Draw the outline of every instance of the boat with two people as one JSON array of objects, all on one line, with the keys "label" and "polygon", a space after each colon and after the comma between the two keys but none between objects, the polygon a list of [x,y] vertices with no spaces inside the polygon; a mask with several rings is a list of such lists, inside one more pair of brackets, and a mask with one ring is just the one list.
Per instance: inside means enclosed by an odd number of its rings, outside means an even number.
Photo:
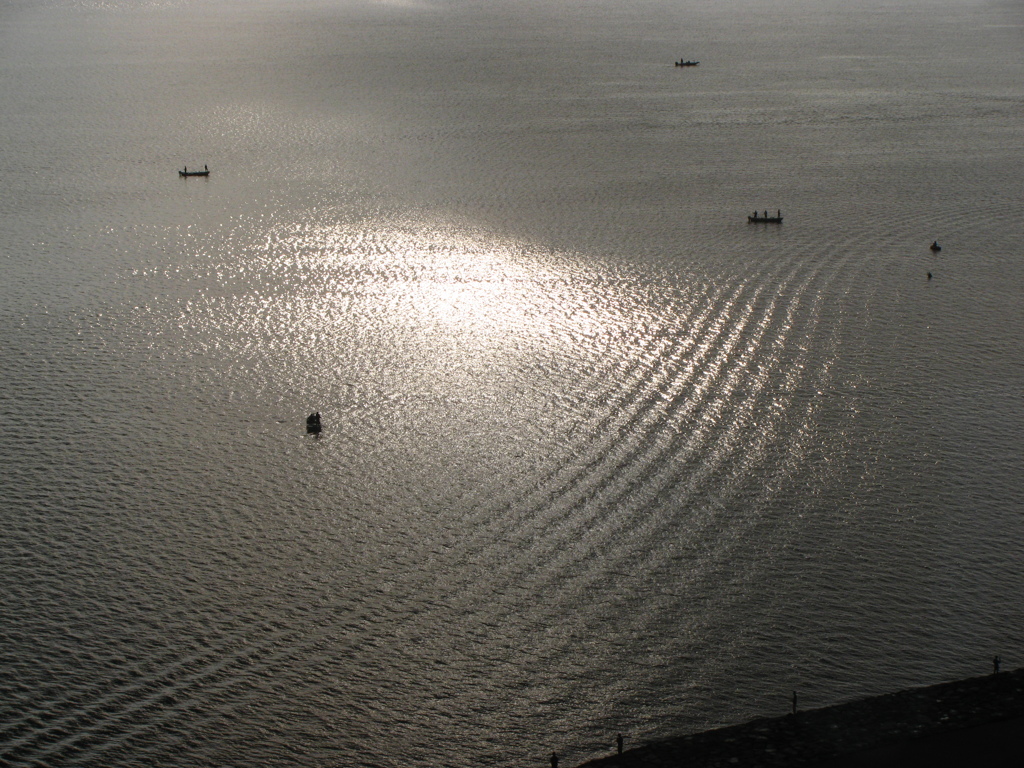
[{"label": "boat with two people", "polygon": [[770,216],[768,211],[766,209],[761,216],[758,211],[754,212],[752,216],[748,216],[748,222],[753,223],[775,223],[782,224],[783,218],[780,209],[775,216]]},{"label": "boat with two people", "polygon": [[204,165],[204,169],[200,171],[189,171],[185,165],[184,170],[179,170],[178,172],[180,177],[192,177],[194,176],[205,177],[210,175],[210,170],[209,172],[208,166]]}]

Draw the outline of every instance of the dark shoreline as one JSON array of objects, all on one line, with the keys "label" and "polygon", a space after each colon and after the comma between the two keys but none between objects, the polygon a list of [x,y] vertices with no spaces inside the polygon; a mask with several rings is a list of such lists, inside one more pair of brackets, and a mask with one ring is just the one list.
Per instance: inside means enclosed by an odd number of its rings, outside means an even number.
[{"label": "dark shoreline", "polygon": [[1024,765],[1024,668],[1018,670],[923,687],[774,718],[757,719],[744,724],[652,743],[582,764],[591,768],[668,768],[724,768],[758,766],[796,768],[838,768],[906,766],[979,766]]}]

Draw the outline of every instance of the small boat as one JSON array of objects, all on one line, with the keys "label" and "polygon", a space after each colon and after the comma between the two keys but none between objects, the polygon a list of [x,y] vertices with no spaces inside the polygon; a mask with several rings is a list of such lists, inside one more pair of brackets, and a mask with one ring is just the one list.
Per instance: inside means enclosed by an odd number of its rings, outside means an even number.
[{"label": "small boat", "polygon": [[675,62],[675,66],[680,67],[691,67],[699,65],[699,61],[684,60],[680,60]]},{"label": "small boat", "polygon": [[783,220],[780,210],[776,216],[770,216],[766,210],[762,216],[757,211],[752,215],[747,217],[749,223],[774,223],[781,224]]},{"label": "small boat", "polygon": [[204,166],[204,170],[200,171],[188,171],[187,166],[182,170],[178,171],[180,177],[189,177],[196,176],[203,177],[211,175],[208,167]]},{"label": "small boat", "polygon": [[938,252],[942,250],[940,245],[938,245],[937,241],[935,241],[931,244],[930,249],[934,252]]},{"label": "small boat", "polygon": [[306,429],[308,434],[319,434],[322,430],[320,412],[316,412],[309,415],[306,420]]}]

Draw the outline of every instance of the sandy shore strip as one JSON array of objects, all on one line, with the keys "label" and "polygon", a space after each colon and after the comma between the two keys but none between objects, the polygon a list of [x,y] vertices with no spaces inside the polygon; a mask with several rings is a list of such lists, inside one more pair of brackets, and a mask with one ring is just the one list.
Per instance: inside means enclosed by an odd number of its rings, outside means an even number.
[{"label": "sandy shore strip", "polygon": [[[759,719],[743,724],[649,744],[583,764],[589,768],[748,768],[754,766],[784,766],[788,768],[877,768],[927,766],[931,768],[1024,765],[1024,668],[1018,670],[923,687],[774,718]],[[614,733],[609,740],[614,751]]]}]

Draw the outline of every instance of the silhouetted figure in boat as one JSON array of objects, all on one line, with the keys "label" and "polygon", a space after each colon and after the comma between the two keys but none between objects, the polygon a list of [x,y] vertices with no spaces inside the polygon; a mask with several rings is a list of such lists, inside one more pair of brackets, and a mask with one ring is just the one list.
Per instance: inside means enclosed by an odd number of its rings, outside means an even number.
[{"label": "silhouetted figure in boat", "polygon": [[993,659],[993,673],[998,674],[1000,670],[1000,666],[1001,660],[997,654]]},{"label": "silhouetted figure in boat", "polygon": [[930,272],[927,273],[927,278],[929,281],[932,280],[933,274]]},{"label": "silhouetted figure in boat", "polygon": [[622,755],[623,751],[623,742],[624,742],[622,734],[618,734],[616,739],[617,747],[617,751],[618,755]]},{"label": "silhouetted figure in boat", "polygon": [[558,758],[557,753],[553,752],[550,758],[550,762],[551,768],[558,768]]},{"label": "silhouetted figure in boat", "polygon": [[930,248],[933,252],[937,252],[941,251],[941,246],[938,245],[937,241],[933,241],[932,246],[931,244]]},{"label": "silhouetted figure in boat", "polygon": [[306,420],[307,433],[316,434],[320,433],[322,428],[321,425],[321,417],[319,412],[316,412],[309,415]]}]

